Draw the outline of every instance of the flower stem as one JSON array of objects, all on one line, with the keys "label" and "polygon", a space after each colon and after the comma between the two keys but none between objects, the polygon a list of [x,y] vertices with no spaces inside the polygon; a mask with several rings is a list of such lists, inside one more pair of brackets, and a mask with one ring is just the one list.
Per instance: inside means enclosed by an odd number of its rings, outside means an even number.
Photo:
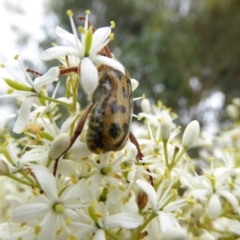
[{"label": "flower stem", "polygon": [[32,186],[31,187],[35,185],[35,183],[33,184],[34,183],[30,183],[20,178],[19,178],[15,175],[11,173],[7,173],[9,174],[5,175],[12,179],[18,182],[28,186]]},{"label": "flower stem", "polygon": [[45,99],[43,100],[47,100],[51,102],[56,102],[54,103],[60,104],[67,107],[70,107],[70,104],[66,103],[67,102],[60,101],[56,99],[49,97],[45,95],[41,95],[40,93],[39,98]]},{"label": "flower stem", "polygon": [[151,215],[149,216],[141,227],[141,232],[152,220],[153,219],[157,216],[157,214],[153,212],[154,213],[149,214]]},{"label": "flower stem", "polygon": [[115,234],[110,231],[106,229],[104,230],[107,236],[111,237],[112,240],[121,240],[121,238],[117,237]]},{"label": "flower stem", "polygon": [[169,167],[170,172],[172,170],[174,166],[178,163],[181,158],[188,149],[184,147],[183,147],[180,153],[176,159],[174,161],[174,158]]},{"label": "flower stem", "polygon": [[169,141],[165,140],[163,142],[164,149],[164,153],[165,159],[166,167],[169,168],[168,153],[167,146],[167,142]]}]

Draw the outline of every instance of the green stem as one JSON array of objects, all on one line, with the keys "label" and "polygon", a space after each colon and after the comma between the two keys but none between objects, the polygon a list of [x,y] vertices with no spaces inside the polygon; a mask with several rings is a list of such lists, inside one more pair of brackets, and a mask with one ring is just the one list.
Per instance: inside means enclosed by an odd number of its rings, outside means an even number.
[{"label": "green stem", "polygon": [[35,182],[31,177],[30,178],[28,174],[26,174],[26,172],[21,169],[19,172],[20,173],[31,183],[34,184]]},{"label": "green stem", "polygon": [[74,83],[75,83],[73,87],[73,107],[72,105],[73,109],[72,108],[73,112],[75,112],[77,108],[77,104],[78,94],[78,88],[79,80],[76,79]]},{"label": "green stem", "polygon": [[107,236],[109,236],[111,240],[121,240],[121,238],[117,237],[116,234],[115,234],[110,231],[106,229],[104,229],[105,232]]},{"label": "green stem", "polygon": [[184,147],[184,149],[183,147],[180,153],[176,159],[175,160],[174,162],[173,160],[169,167],[170,172],[177,163],[178,163],[181,158],[186,152],[188,149]]},{"label": "green stem", "polygon": [[7,173],[9,174],[5,175],[12,179],[16,181],[25,185],[33,187],[35,184],[36,183],[32,184],[34,183],[30,183],[24,180],[19,178],[15,175],[11,173]]},{"label": "green stem", "polygon": [[152,212],[150,216],[149,216],[141,227],[141,232],[144,228],[145,230],[145,228],[157,215],[157,214],[153,212],[153,214]]},{"label": "green stem", "polygon": [[49,157],[48,158],[48,162],[47,160],[46,167],[48,168],[52,162],[54,160]]},{"label": "green stem", "polygon": [[167,146],[168,141],[166,140],[164,140],[163,143],[164,149],[164,153],[166,166],[169,170],[169,168],[168,153]]},{"label": "green stem", "polygon": [[71,107],[69,106],[71,105],[65,102],[60,101],[56,99],[54,99],[50,97],[43,95],[42,96],[40,93],[39,98],[45,99],[43,100],[47,100],[51,102],[56,102],[54,103],[60,104],[67,107]]}]

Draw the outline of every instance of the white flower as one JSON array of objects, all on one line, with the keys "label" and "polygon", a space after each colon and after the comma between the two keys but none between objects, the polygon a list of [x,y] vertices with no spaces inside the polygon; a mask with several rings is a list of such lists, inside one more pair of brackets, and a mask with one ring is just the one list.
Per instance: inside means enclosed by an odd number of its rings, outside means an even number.
[{"label": "white flower", "polygon": [[[208,201],[204,201],[205,206],[208,214],[210,218],[215,219],[220,216],[220,215],[222,211],[222,207],[221,198],[223,198],[230,203],[232,207],[234,212],[238,213],[238,208],[239,206],[237,198],[229,191],[229,187],[226,182],[226,178],[228,178],[227,174],[225,172],[225,176],[212,175],[208,175],[208,176],[211,180],[211,181],[204,176],[198,178],[201,184],[203,185],[189,193],[192,195],[197,199],[201,200],[207,197],[208,197]],[[189,186],[192,188],[191,184],[189,182]],[[218,172],[216,171],[213,173],[215,174]],[[214,183],[213,185],[211,184]]]},{"label": "white flower", "polygon": [[88,95],[92,94],[96,88],[98,84],[98,72],[96,66],[101,64],[109,66],[125,74],[125,71],[122,65],[117,61],[109,57],[102,56],[99,52],[109,43],[110,39],[111,27],[103,27],[98,29],[93,33],[92,26],[88,27],[88,16],[89,12],[87,12],[85,22],[84,29],[81,29],[81,42],[78,38],[77,31],[73,20],[71,11],[68,11],[68,16],[69,14],[73,34],[71,34],[59,27],[56,28],[56,32],[58,36],[65,40],[71,46],[56,46],[52,48],[48,49],[41,54],[41,58],[44,60],[50,60],[55,58],[59,58],[63,57],[67,55],[74,56],[79,58],[80,65],[79,69],[80,71],[79,73],[81,77],[81,83],[84,90]]},{"label": "white flower", "polygon": [[164,232],[171,228],[176,227],[180,228],[180,226],[177,220],[172,213],[173,212],[186,205],[186,199],[182,199],[174,201],[172,201],[168,204],[169,198],[170,200],[173,196],[173,195],[170,191],[172,186],[174,182],[170,183],[166,190],[163,192],[166,182],[167,181],[163,180],[159,187],[157,193],[155,190],[152,185],[147,182],[144,180],[137,179],[136,184],[148,195],[148,199],[151,206],[152,211],[156,214],[158,215],[157,218],[160,227],[162,232]]},{"label": "white flower", "polygon": [[53,82],[58,80],[59,73],[59,69],[60,68],[56,67],[51,68],[48,72],[41,76],[36,78],[34,81],[32,79],[26,71],[20,60],[19,63],[24,74],[27,82],[24,82],[18,78],[17,81],[6,79],[5,80],[9,86],[15,89],[14,93],[0,96],[0,98],[12,97],[16,97],[22,99],[22,103],[21,107],[19,111],[18,117],[15,123],[13,130],[16,133],[22,133],[26,126],[28,121],[29,115],[31,111],[34,102],[38,99],[41,89],[45,86],[47,86]]},{"label": "white flower", "polygon": [[[138,227],[142,224],[143,220],[142,216],[137,213],[138,209],[134,201],[129,202],[125,204],[120,208],[120,212],[114,213],[110,213],[111,206],[107,200],[106,203],[100,202],[94,202],[94,207],[90,206],[88,210],[88,214],[82,213],[84,212],[79,213],[81,216],[79,223],[73,223],[74,226],[78,227],[78,230],[73,234],[79,239],[85,239],[84,237],[88,236],[94,233],[94,237],[93,239],[97,240],[101,239],[102,240],[106,239],[104,230],[107,230],[117,228],[130,229],[134,229]],[[115,207],[112,206],[113,210],[118,208],[118,205],[114,205]]]},{"label": "white flower", "polygon": [[34,227],[38,227],[39,231],[35,233],[38,240],[55,239],[56,231],[61,229],[63,232],[68,231],[69,227],[65,219],[76,221],[79,217],[75,209],[83,206],[79,200],[79,196],[82,182],[80,181],[78,184],[63,188],[60,195],[58,191],[57,191],[55,179],[51,173],[45,167],[41,166],[33,166],[34,173],[39,183],[44,194],[39,195],[36,199],[35,203],[32,203],[19,206],[14,209],[12,213],[12,220],[16,222],[27,223],[31,225],[32,222],[37,221],[38,224]]}]

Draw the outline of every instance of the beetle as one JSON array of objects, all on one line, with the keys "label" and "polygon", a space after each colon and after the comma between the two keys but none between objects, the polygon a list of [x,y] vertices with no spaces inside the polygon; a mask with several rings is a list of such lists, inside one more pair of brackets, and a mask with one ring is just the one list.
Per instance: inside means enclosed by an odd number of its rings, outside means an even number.
[{"label": "beetle", "polygon": [[129,137],[130,128],[133,110],[133,101],[131,81],[130,77],[128,73],[124,74],[110,67],[105,67],[99,74],[99,82],[98,86],[93,94],[92,101],[93,106],[89,114],[88,131],[87,129],[86,142],[90,151],[97,154],[112,151],[119,151],[124,147]]}]

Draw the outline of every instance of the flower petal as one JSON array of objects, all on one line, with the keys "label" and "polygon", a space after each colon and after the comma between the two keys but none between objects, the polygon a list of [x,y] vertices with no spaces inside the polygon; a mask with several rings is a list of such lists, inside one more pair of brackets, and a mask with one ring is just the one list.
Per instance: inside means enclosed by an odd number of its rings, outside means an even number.
[{"label": "flower petal", "polygon": [[42,87],[46,85],[46,86],[50,84],[54,81],[57,81],[58,79],[58,75],[59,77],[60,72],[58,67],[54,67],[50,69],[49,70],[49,71],[45,73],[45,74],[40,77],[37,77],[34,82],[34,88],[38,93],[42,88]]},{"label": "flower petal", "polygon": [[50,200],[54,201],[58,200],[58,194],[56,188],[56,184],[55,179],[53,176],[46,167],[38,165],[32,167],[32,168],[34,171],[34,173],[41,187],[45,194]]},{"label": "flower petal", "polygon": [[56,34],[63,39],[68,42],[69,45],[74,48],[77,49],[78,49],[80,45],[82,49],[82,45],[79,39],[77,39],[78,41],[78,47],[76,44],[76,40],[74,35],[68,32],[62,28],[58,26],[56,28]]},{"label": "flower petal", "polygon": [[107,218],[105,221],[105,226],[109,228],[120,227],[128,229],[133,229],[138,227],[143,221],[143,217],[140,215],[135,213],[129,212],[122,212],[115,214],[107,217]]},{"label": "flower petal", "polygon": [[84,90],[88,95],[92,94],[94,92],[98,85],[98,72],[96,68],[90,59],[86,57],[87,58],[83,58],[81,62],[81,83]]},{"label": "flower petal", "polygon": [[49,206],[45,203],[32,203],[23,205],[20,206],[15,208],[12,213],[12,220],[18,222],[28,222],[32,220],[34,220],[44,214],[45,214],[46,211],[49,210]]},{"label": "flower petal", "polygon": [[238,235],[240,235],[240,222],[236,220],[229,219],[228,221],[229,221],[228,227],[230,230],[232,232]]},{"label": "flower petal", "polygon": [[106,239],[104,230],[102,229],[100,229],[96,231],[94,236],[93,239],[94,240],[105,240]]},{"label": "flower petal", "polygon": [[164,232],[169,229],[173,228],[174,227],[180,227],[180,226],[177,220],[172,216],[170,215],[172,214],[161,212],[159,212],[159,215],[158,220],[160,224],[161,230]]},{"label": "flower petal", "polygon": [[21,107],[19,111],[19,114],[14,126],[13,130],[14,132],[19,134],[22,133],[25,128],[27,124],[29,115],[34,101],[37,98],[34,96],[32,97],[27,97],[23,102]]},{"label": "flower petal", "polygon": [[95,56],[90,57],[93,62],[97,65],[100,64],[108,66],[113,68],[123,73],[124,74],[125,74],[125,70],[122,64],[119,62],[111,58],[99,55],[95,55]]},{"label": "flower petal", "polygon": [[51,60],[56,58],[63,57],[67,55],[71,55],[79,57],[79,55],[80,53],[75,49],[71,47],[61,46],[57,46],[50,48],[44,51],[40,56],[41,59],[47,61],[47,60]]},{"label": "flower petal", "polygon": [[236,212],[237,214],[238,210],[238,206],[239,206],[237,198],[231,193],[227,191],[223,190],[220,192],[220,195],[226,199],[232,206],[234,210],[234,212]]},{"label": "flower petal", "polygon": [[210,218],[214,219],[218,217],[220,214],[222,209],[221,204],[221,203],[218,196],[215,194],[213,194],[210,198],[208,206],[208,208],[207,212]]},{"label": "flower petal", "polygon": [[38,236],[37,239],[38,240],[55,239],[56,229],[56,221],[57,223],[56,215],[51,212],[48,212],[48,213],[43,220],[41,224],[42,226],[42,230]]},{"label": "flower petal", "polygon": [[92,44],[90,52],[90,55],[94,55],[96,54],[106,46],[109,41],[109,35],[111,32],[111,28],[109,27],[103,27],[96,30],[93,35]]}]

